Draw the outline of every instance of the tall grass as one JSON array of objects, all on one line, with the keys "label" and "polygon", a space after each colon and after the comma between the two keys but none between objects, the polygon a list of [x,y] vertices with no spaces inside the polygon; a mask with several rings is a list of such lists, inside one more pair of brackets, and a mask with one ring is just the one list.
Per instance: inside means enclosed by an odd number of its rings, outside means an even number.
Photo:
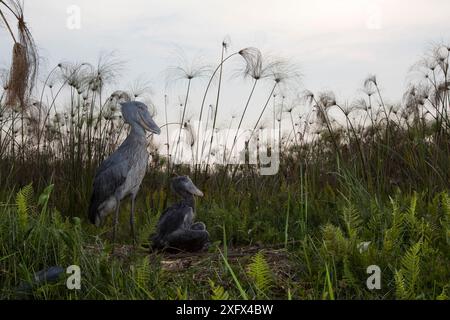
[{"label": "tall grass", "polygon": [[[204,74],[204,67],[176,66],[171,69],[186,84],[178,128],[188,131],[193,158],[199,165],[171,165],[171,146],[177,157],[179,141],[167,141],[167,150],[159,150],[158,142],[151,140],[148,145],[152,155],[137,204],[140,245],[146,246],[160,214],[168,202],[167,184],[171,173],[195,175],[197,184],[207,194],[198,205],[198,217],[208,226],[213,244],[209,252],[197,260],[194,267],[176,272],[163,268],[165,257],[138,249],[119,257],[110,255],[110,229],[94,229],[85,218],[94,171],[98,164],[118,147],[128,130],[121,118],[117,102],[139,99],[146,101],[155,114],[158,109],[138,90],[115,90],[114,79],[121,74],[122,64],[115,56],[102,56],[97,63],[60,63],[51,70],[39,92],[18,103],[11,103],[11,88],[6,80],[0,95],[0,294],[2,298],[75,299],[247,298],[332,299],[443,299],[448,298],[450,243],[449,167],[450,141],[448,110],[450,103],[448,71],[450,47],[439,43],[411,70],[414,75],[401,103],[391,105],[383,95],[379,78],[370,75],[362,84],[362,95],[350,103],[343,103],[330,91],[316,93],[299,89],[297,68],[281,59],[268,59],[252,47],[225,56],[228,43],[223,43],[220,60],[210,76],[199,109],[202,121],[210,91],[215,88],[213,106],[208,109],[206,130],[217,129],[222,90],[228,83],[222,71],[233,56],[243,58],[245,75],[252,79],[250,90],[242,99],[239,121],[226,119],[230,129],[239,131],[246,120],[250,123],[251,139],[266,123],[278,122],[279,148],[280,161],[279,174],[261,177],[258,166],[209,163],[215,134],[200,139],[200,126],[194,129],[187,118],[193,79]],[[66,290],[63,278],[55,283],[33,285],[33,274],[54,266],[65,267],[78,264],[83,269],[83,289],[79,291]],[[366,268],[377,264],[382,270],[382,289],[371,291],[366,288]],[[249,118],[248,109],[262,80],[270,84],[254,120]],[[164,114],[167,138],[169,134],[169,96],[165,95]],[[124,226],[117,235],[125,251],[130,240]],[[231,156],[237,136],[233,136],[233,146],[221,146],[225,159]],[[29,283],[32,289],[22,294],[15,289]],[[30,78],[21,76],[23,87],[31,87]],[[265,114],[272,99],[273,114]],[[8,19],[0,1],[2,20]]]},{"label": "tall grass", "polygon": [[[16,195],[8,193],[2,205],[0,241],[0,266],[2,273],[0,280],[1,298],[74,299],[156,299],[180,298],[178,292],[186,292],[181,297],[207,299],[213,297],[209,281],[215,282],[215,291],[224,287],[230,298],[254,299],[259,298],[325,299],[376,299],[387,298],[410,299],[440,299],[448,297],[449,228],[450,226],[449,193],[440,193],[429,202],[423,194],[394,194],[389,203],[379,204],[374,196],[367,196],[365,206],[357,206],[356,195],[347,194],[347,199],[337,200],[333,217],[326,208],[330,206],[320,200],[315,202],[316,218],[309,225],[307,236],[293,237],[284,250],[276,249],[278,244],[285,248],[283,231],[285,227],[285,219],[274,219],[272,210],[267,210],[249,215],[245,231],[232,225],[232,221],[241,218],[242,212],[230,210],[224,223],[226,227],[226,254],[219,247],[213,246],[209,253],[198,259],[195,267],[174,271],[162,268],[160,262],[164,257],[146,254],[139,249],[123,258],[110,256],[109,240],[95,234],[92,227],[81,219],[64,217],[48,203],[54,195],[52,186],[36,196],[31,185],[20,190]],[[64,274],[58,282],[36,284],[32,275],[53,266],[66,267],[73,264],[80,265],[83,274],[81,291],[71,291],[66,288]],[[214,199],[206,199],[199,214],[210,227],[212,239],[221,239],[225,229],[222,225],[223,210],[214,207]],[[382,289],[371,291],[366,288],[366,268],[374,263],[382,269]],[[158,216],[157,211],[150,211],[140,218],[139,233],[143,245],[147,240],[147,235],[154,229]],[[262,240],[267,246],[249,246],[262,251],[255,256],[251,253],[237,254],[232,247],[251,243]],[[363,251],[359,244],[370,240],[370,244]],[[299,223],[291,215],[291,224]],[[265,226],[260,222],[270,220]],[[121,235],[124,241],[127,231]],[[273,230],[270,237],[269,225]],[[242,230],[247,238],[242,238]]]}]

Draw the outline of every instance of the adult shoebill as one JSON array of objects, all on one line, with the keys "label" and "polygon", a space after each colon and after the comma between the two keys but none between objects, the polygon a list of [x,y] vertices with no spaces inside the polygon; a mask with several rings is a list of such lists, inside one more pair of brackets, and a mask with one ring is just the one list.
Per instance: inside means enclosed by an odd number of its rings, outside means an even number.
[{"label": "adult shoebill", "polygon": [[145,174],[148,162],[149,154],[147,150],[147,144],[146,131],[156,134],[160,134],[160,129],[153,120],[146,105],[140,102],[131,102],[121,103],[121,110],[124,121],[131,126],[131,130],[128,136],[116,151],[104,161],[97,170],[94,180],[92,194],[89,209],[89,218],[91,222],[97,226],[100,226],[105,217],[115,210],[113,236],[113,247],[115,242],[120,206],[121,201],[127,196],[131,196],[131,205],[130,224],[133,240],[135,240],[134,221],[135,199]]},{"label": "adult shoebill", "polygon": [[151,239],[153,243],[153,249],[159,250],[159,249],[188,251],[189,252],[198,251],[206,248],[209,241],[209,234],[204,223],[200,222],[194,223],[195,215],[195,200],[194,196],[203,196],[203,194],[193,183],[189,177],[185,176],[180,176],[172,179],[171,183],[171,187],[174,192],[184,199],[166,209],[162,214],[157,227],[157,233]]}]

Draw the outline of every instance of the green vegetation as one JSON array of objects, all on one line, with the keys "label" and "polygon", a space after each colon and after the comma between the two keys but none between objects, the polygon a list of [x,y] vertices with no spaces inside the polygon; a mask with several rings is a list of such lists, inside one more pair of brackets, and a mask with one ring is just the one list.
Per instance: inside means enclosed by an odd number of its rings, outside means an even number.
[{"label": "green vegetation", "polygon": [[[284,222],[281,215],[275,218],[272,210],[231,211],[224,223],[227,230],[228,254],[223,254],[222,243],[216,243],[208,253],[182,256],[150,254],[145,249],[146,239],[136,248],[124,245],[116,256],[110,256],[111,249],[105,229],[97,231],[78,218],[65,217],[48,205],[53,187],[47,188],[39,197],[33,196],[31,187],[27,186],[17,193],[15,201],[12,194],[8,196],[11,202],[2,204],[0,242],[1,298],[70,299],[211,299],[240,298],[249,299],[269,298],[282,299],[448,299],[449,264],[450,196],[444,192],[427,202],[423,195],[414,194],[406,196],[399,192],[387,203],[378,206],[377,200],[367,196],[367,205],[360,208],[353,205],[354,199],[337,200],[337,206],[324,205],[323,200],[311,202],[311,215],[317,215],[315,223],[308,223],[306,232],[300,228],[304,209],[297,199],[291,199],[295,214],[290,221],[288,246],[284,248]],[[82,271],[82,289],[71,291],[65,288],[65,276],[58,282],[37,287],[28,295],[18,292],[19,283],[30,281],[34,272],[53,266],[66,266],[78,264]],[[222,227],[216,222],[224,214],[210,197],[200,204],[200,216],[211,227],[213,239],[221,239]],[[370,291],[366,288],[367,268],[371,265],[378,265],[382,271],[382,289]],[[149,210],[139,217],[140,234],[146,234],[146,229],[153,229],[157,216],[157,211]],[[246,224],[234,227],[230,221],[242,219],[242,214],[247,217]],[[372,241],[366,250],[359,250],[358,244],[364,241]],[[125,233],[122,242],[130,241]],[[249,203],[241,205],[250,207]]]},{"label": "green vegetation", "polygon": [[[88,223],[86,215],[95,167],[118,147],[127,131],[119,113],[118,101],[140,99],[157,111],[149,102],[146,87],[135,86],[132,90],[107,92],[112,82],[120,73],[121,63],[113,57],[102,57],[97,65],[61,63],[52,69],[39,90],[34,87],[35,53],[31,34],[19,22],[19,37],[12,35],[16,62],[22,59],[22,71],[13,67],[4,73],[0,101],[0,298],[73,299],[448,299],[450,292],[450,141],[449,46],[438,44],[413,68],[415,76],[400,105],[392,105],[383,98],[378,79],[372,75],[364,82],[362,96],[347,104],[341,104],[332,92],[285,94],[298,91],[296,68],[279,59],[266,59],[256,48],[248,48],[226,55],[229,44],[225,40],[221,48],[221,60],[211,76],[202,101],[200,119],[210,119],[205,128],[193,127],[187,118],[191,105],[187,105],[193,80],[206,72],[205,66],[173,67],[170,75],[186,84],[186,95],[181,104],[180,121],[174,124],[192,139],[193,159],[204,159],[199,165],[177,165],[172,162],[172,151],[178,152],[178,142],[167,143],[167,153],[152,136],[148,141],[152,157],[137,202],[138,245],[132,247],[127,218],[129,205],[126,201],[122,209],[117,252],[111,256],[111,222],[98,229]],[[233,59],[242,64],[242,77],[252,80],[248,97],[244,97],[240,116],[232,117],[226,128],[241,127],[244,116],[251,122],[252,134],[266,127],[277,128],[280,138],[280,170],[275,176],[260,176],[257,165],[232,165],[210,163],[213,136],[197,142],[199,129],[218,129],[220,92],[227,82],[223,74]],[[207,253],[173,255],[149,252],[149,239],[164,208],[174,200],[168,190],[168,180],[173,172],[190,175],[205,195],[197,204],[198,219],[206,223],[213,243]],[[33,286],[30,290],[19,290],[25,283],[33,284],[33,274],[53,266],[66,267],[79,264],[82,274],[82,290],[67,290],[64,276],[57,282]],[[367,269],[371,264],[381,268],[381,290],[369,290],[366,285]],[[252,104],[255,90],[269,98],[257,110],[258,118],[248,119],[247,108]],[[232,146],[223,146],[223,159],[229,159],[236,137]],[[166,95],[164,134],[169,124]],[[265,92],[260,83],[269,83],[269,91]],[[205,102],[216,104],[205,110]],[[0,12],[7,12],[0,1]],[[17,14],[17,19],[23,22],[23,15]],[[20,49],[28,46],[27,55]]]}]

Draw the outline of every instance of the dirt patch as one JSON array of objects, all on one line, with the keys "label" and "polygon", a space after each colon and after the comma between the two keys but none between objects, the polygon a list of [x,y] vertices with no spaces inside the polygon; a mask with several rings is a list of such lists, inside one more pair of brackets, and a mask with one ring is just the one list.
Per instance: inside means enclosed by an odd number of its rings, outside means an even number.
[{"label": "dirt patch", "polygon": [[[223,259],[218,250],[193,253],[173,253],[155,252],[149,253],[149,249],[142,247],[136,247],[132,245],[116,245],[114,254],[111,254],[111,258],[118,259],[125,261],[129,260],[134,256],[148,256],[151,262],[159,261],[161,267],[164,271],[180,273],[189,271],[196,270],[197,275],[201,276],[203,270],[205,275],[222,263]],[[294,266],[291,256],[287,250],[278,246],[266,247],[268,246],[240,246],[242,247],[229,248],[226,255],[228,260],[231,265],[235,265],[246,266],[252,257],[259,252],[263,252],[265,258],[275,275],[284,278],[292,278],[295,273]],[[95,246],[88,246],[84,249],[91,254],[99,254],[105,249]]]}]

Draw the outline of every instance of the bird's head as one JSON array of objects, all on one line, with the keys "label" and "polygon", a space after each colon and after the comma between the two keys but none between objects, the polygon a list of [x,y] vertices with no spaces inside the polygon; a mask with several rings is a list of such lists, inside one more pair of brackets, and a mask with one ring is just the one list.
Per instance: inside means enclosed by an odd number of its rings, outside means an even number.
[{"label": "bird's head", "polygon": [[121,103],[121,111],[125,122],[131,125],[138,125],[145,130],[158,135],[161,133],[161,129],[159,127],[154,121],[148,110],[148,108],[144,103],[136,101]]},{"label": "bird's head", "polygon": [[171,185],[173,191],[183,197],[185,197],[191,195],[203,197],[203,192],[199,190],[188,176],[178,176],[174,178],[172,178]]}]

